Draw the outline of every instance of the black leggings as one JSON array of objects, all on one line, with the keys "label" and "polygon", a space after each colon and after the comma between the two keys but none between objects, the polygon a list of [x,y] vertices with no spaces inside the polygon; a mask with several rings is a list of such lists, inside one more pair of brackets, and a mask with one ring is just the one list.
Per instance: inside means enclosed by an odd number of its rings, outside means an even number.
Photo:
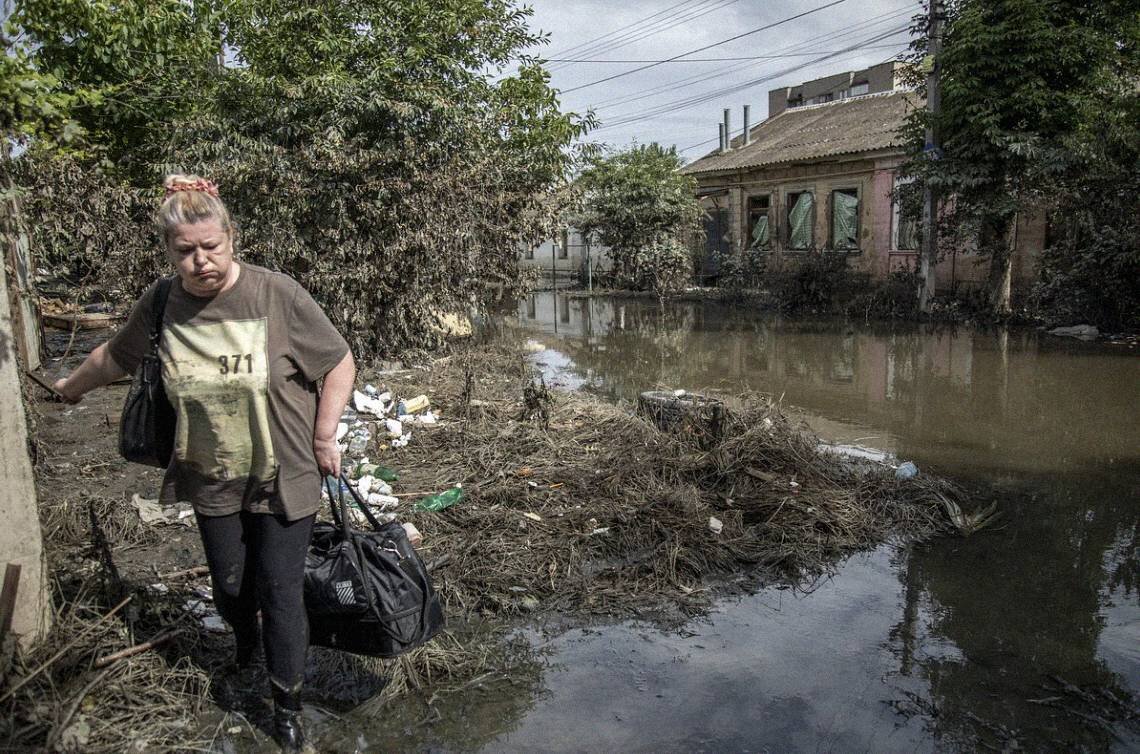
[{"label": "black leggings", "polygon": [[221,615],[232,627],[239,647],[257,642],[257,613],[260,608],[266,662],[271,681],[283,691],[298,689],[303,679],[308,640],[308,627],[303,597],[303,579],[305,559],[316,515],[290,522],[281,516],[244,511],[224,516],[196,516],[213,584],[214,601]]}]

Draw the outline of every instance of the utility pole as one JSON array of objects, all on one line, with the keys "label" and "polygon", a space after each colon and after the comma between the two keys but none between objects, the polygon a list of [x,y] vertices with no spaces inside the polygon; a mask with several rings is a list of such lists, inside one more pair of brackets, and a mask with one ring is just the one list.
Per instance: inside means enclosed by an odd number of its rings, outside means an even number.
[{"label": "utility pole", "polygon": [[[942,26],[945,14],[942,0],[929,0],[928,39],[927,108],[932,118],[925,132],[923,153],[928,160],[937,160],[940,156],[940,149],[933,121],[940,112],[940,60],[942,36]],[[935,291],[935,271],[938,247],[936,228],[938,216],[938,197],[927,179],[924,190],[922,212],[922,239],[919,268],[920,288],[918,294],[920,312],[929,314]]]}]

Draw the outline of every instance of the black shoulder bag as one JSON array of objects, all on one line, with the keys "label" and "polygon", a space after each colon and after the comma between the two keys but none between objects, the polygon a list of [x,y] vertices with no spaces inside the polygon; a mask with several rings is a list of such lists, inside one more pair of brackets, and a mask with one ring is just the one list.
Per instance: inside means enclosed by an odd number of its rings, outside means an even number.
[{"label": "black shoulder bag", "polygon": [[[304,594],[310,629],[310,644],[375,657],[394,657],[421,645],[432,639],[445,624],[442,608],[423,561],[413,548],[401,524],[396,522],[380,523],[342,473],[340,490],[334,490],[330,478],[325,480],[334,522],[318,522],[315,526],[305,565]],[[372,531],[355,530],[351,524],[344,493],[345,486],[372,527]]]},{"label": "black shoulder bag", "polygon": [[164,314],[173,279],[164,277],[158,281],[152,307],[152,319],[148,349],[135,373],[124,406],[120,422],[119,453],[129,461],[164,468],[168,466],[173,452],[176,416],[163,387],[161,365],[158,352]]}]

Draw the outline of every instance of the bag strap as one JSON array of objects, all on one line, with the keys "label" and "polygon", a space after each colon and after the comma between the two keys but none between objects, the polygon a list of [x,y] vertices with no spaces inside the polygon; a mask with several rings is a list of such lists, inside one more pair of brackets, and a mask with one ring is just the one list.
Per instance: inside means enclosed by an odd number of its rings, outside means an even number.
[{"label": "bag strap", "polygon": [[152,351],[157,351],[161,335],[165,310],[173,282],[173,277],[162,277],[158,281],[152,306],[152,319],[150,337],[150,346]]},{"label": "bag strap", "polygon": [[331,516],[335,526],[339,529],[343,529],[342,522],[343,518],[338,511],[338,499],[337,495],[338,491],[333,487],[333,482],[337,480],[327,474],[323,481],[330,505]]}]

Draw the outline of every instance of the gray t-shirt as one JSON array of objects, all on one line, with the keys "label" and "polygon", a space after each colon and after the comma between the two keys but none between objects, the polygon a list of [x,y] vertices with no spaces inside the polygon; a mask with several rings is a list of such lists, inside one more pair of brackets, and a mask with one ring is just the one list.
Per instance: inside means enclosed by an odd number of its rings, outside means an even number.
[{"label": "gray t-shirt", "polygon": [[[187,293],[177,278],[173,283],[164,316],[160,353],[165,390],[178,416],[173,457],[165,475],[160,497],[164,503],[189,502],[202,515],[226,515],[243,510],[281,514],[291,521],[314,513],[319,506],[320,476],[312,446],[318,398],[316,382],[340,362],[350,349],[316,302],[297,282],[285,275],[242,262],[235,286],[209,299]],[[156,282],[137,301],[126,324],[108,343],[110,355],[120,367],[132,374],[146,353]]]}]

